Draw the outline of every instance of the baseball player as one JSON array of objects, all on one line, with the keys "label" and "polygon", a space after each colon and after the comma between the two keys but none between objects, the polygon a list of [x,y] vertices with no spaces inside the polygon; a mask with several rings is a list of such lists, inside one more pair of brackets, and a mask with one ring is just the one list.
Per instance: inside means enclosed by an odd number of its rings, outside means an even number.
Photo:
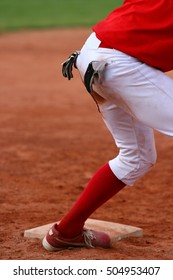
[{"label": "baseball player", "polygon": [[173,69],[173,0],[125,0],[122,6],[114,10],[103,20],[94,26],[91,34],[80,51],[75,52],[62,64],[62,74],[70,80],[73,76],[73,66],[77,68],[86,88],[97,104],[105,124],[111,133],[119,150],[119,154],[101,167],[93,176],[80,196],[70,210],[61,220],[59,224],[54,224],[43,240],[43,247],[50,251],[54,251],[77,247],[98,247],[109,248],[111,244],[109,236],[104,233],[85,228],[84,224],[88,217],[99,207],[126,186],[132,186],[136,181],[147,173],[156,162],[156,151],[153,133],[154,129],[173,138],[173,80],[164,73]]}]

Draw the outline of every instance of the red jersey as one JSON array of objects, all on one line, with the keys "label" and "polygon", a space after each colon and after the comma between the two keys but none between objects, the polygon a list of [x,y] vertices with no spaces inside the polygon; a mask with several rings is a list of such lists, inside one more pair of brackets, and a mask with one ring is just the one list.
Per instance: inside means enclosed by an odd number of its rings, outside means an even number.
[{"label": "red jersey", "polygon": [[173,70],[173,0],[125,0],[122,6],[112,11],[107,18],[101,21],[93,27],[93,30],[101,41],[107,46],[121,51],[135,57],[145,63],[166,72],[167,71]]}]

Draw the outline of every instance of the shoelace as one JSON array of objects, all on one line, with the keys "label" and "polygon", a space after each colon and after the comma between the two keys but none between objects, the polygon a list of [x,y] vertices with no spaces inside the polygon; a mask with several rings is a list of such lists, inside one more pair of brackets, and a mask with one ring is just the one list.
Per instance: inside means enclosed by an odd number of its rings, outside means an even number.
[{"label": "shoelace", "polygon": [[92,239],[93,241],[95,237],[94,237],[93,233],[89,230],[83,230],[83,235],[85,243],[88,247],[94,248],[94,246],[92,244]]}]

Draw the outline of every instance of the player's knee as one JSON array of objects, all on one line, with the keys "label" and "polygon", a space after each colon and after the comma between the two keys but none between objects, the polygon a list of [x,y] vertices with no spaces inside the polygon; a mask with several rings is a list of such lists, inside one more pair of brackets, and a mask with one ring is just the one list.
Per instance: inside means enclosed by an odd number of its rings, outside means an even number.
[{"label": "player's knee", "polygon": [[132,185],[138,180],[151,170],[151,169],[156,162],[157,156],[155,151],[151,151],[151,153],[144,157],[137,156],[132,159],[131,157],[130,161],[128,157],[124,157],[121,155],[110,161],[109,160],[110,167],[116,176],[122,181],[126,184],[130,186]]},{"label": "player's knee", "polygon": [[139,163],[136,170],[133,172],[137,174],[137,178],[136,180],[140,179],[142,177],[151,170],[151,169],[156,162],[156,153],[154,153],[150,155],[149,158],[143,159],[139,159]]}]

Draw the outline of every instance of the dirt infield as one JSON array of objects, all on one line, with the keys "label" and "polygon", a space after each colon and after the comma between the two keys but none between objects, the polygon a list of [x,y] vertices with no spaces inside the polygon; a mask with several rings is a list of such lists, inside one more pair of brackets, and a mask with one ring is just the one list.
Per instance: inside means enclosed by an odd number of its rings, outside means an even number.
[{"label": "dirt infield", "polygon": [[173,170],[173,141],[156,132],[156,142],[158,150],[158,161],[154,168],[133,187],[126,188],[95,212],[91,218],[102,219],[144,228],[144,238],[128,238],[115,244],[110,250],[98,249],[78,249],[70,251],[66,250],[55,253],[46,252],[42,247],[40,241],[36,239],[32,240],[23,237],[24,230],[56,221],[62,217],[77,198],[96,169],[113,157],[117,152],[112,139],[104,125],[93,101],[84,89],[77,72],[75,72],[75,79],[69,82],[61,76],[61,64],[72,51],[79,49],[91,31],[87,29],[70,30],[33,31],[4,34],[0,34],[0,259],[51,259],[58,260],[93,259],[111,259],[173,259],[173,182],[172,178]]}]

